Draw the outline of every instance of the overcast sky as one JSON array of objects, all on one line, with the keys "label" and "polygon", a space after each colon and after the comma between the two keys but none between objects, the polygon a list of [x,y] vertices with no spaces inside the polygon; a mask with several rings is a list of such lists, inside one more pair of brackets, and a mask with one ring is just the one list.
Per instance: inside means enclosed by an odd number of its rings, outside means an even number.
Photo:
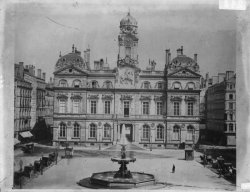
[{"label": "overcast sky", "polygon": [[136,19],[138,23],[139,45],[138,49],[139,59],[139,67],[145,69],[148,64],[148,59],[154,59],[157,64],[156,68],[163,71],[165,60],[165,49],[170,49],[172,54],[173,59],[176,55],[176,49],[183,45],[185,55],[192,57],[194,53],[198,53],[198,62],[202,76],[208,71],[211,76],[227,70],[235,70],[236,50],[236,30],[237,16],[235,11],[218,10],[218,5],[214,4],[182,4],[166,3],[166,1],[160,1],[156,4],[142,4],[142,1],[136,1],[139,3],[134,4],[129,1],[117,3],[89,3],[70,1],[70,3],[56,4],[47,3],[45,4],[27,3],[23,4],[14,4],[13,11],[6,15],[6,21],[12,21],[15,28],[15,63],[22,61],[26,64],[32,64],[46,72],[47,81],[52,74],[61,50],[62,55],[69,53],[73,44],[82,52],[89,46],[91,50],[91,66],[93,69],[93,61],[107,57],[110,67],[115,67],[118,51],[118,46],[117,39],[119,32],[119,24],[121,19],[126,16],[129,8],[132,16]]}]

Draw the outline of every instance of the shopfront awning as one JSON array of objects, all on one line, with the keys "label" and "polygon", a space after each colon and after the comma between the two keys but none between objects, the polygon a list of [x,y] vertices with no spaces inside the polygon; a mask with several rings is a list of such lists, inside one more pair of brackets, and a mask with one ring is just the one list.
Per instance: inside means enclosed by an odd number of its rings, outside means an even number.
[{"label": "shopfront awning", "polygon": [[20,143],[20,141],[16,138],[14,138],[14,145],[16,145]]},{"label": "shopfront awning", "polygon": [[30,131],[25,131],[27,132],[21,132],[20,135],[24,138],[28,138],[33,136]]}]

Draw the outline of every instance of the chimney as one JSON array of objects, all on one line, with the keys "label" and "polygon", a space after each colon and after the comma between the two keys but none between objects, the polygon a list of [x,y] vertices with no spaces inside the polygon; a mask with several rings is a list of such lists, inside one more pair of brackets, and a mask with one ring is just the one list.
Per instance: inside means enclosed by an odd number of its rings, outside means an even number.
[{"label": "chimney", "polygon": [[171,62],[171,53],[169,51],[168,56],[169,65]]},{"label": "chimney", "polygon": [[99,70],[100,68],[100,62],[98,61],[94,61],[94,68],[95,70]]},{"label": "chimney", "polygon": [[182,51],[180,47],[178,50],[177,48],[177,56],[182,55]]},{"label": "chimney", "polygon": [[213,85],[218,83],[219,78],[217,77],[219,76],[213,76],[212,79],[212,83]]},{"label": "chimney", "polygon": [[226,71],[226,80],[228,80],[234,76],[234,71]]},{"label": "chimney", "polygon": [[219,83],[223,82],[225,78],[226,74],[225,76],[225,73],[218,73],[219,81]]},{"label": "chimney", "polygon": [[195,53],[194,56],[194,61],[197,62],[197,55],[199,54]]},{"label": "chimney", "polygon": [[42,78],[45,82],[46,80],[46,73],[44,72],[43,71],[42,76],[44,78]]},{"label": "chimney", "polygon": [[37,69],[37,77],[40,78],[41,78],[41,69]]},{"label": "chimney", "polygon": [[73,43],[72,48],[72,52],[73,54],[75,50],[74,45]]},{"label": "chimney", "polygon": [[[164,64],[168,65],[169,63],[169,55],[170,49],[166,49],[165,52],[166,50],[166,56],[165,60],[166,58],[166,63]],[[150,63],[150,60],[149,61]]]},{"label": "chimney", "polygon": [[183,55],[183,46],[181,46],[181,55]]},{"label": "chimney", "polygon": [[90,62],[90,49],[89,48],[85,50],[84,53],[84,60],[86,63],[89,69],[90,67],[89,68]]},{"label": "chimney", "polygon": [[104,65],[104,60],[102,59],[100,59],[100,69],[103,69]]},{"label": "chimney", "polygon": [[29,65],[28,67],[28,71],[30,74],[35,76],[35,67],[33,65]]},{"label": "chimney", "polygon": [[209,77],[209,73],[206,73],[206,78],[205,78],[208,82]]}]

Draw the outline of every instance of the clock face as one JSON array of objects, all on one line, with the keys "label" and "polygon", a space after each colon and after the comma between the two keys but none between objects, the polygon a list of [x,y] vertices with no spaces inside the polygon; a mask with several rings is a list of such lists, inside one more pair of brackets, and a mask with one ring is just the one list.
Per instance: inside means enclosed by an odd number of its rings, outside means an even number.
[{"label": "clock face", "polygon": [[132,46],[132,39],[128,38],[127,38],[123,40],[125,41],[124,42],[125,46]]}]

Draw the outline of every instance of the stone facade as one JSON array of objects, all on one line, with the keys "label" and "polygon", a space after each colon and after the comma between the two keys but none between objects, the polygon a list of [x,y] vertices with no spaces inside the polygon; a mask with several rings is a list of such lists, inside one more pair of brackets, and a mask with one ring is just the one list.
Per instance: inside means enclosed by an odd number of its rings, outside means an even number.
[{"label": "stone facade", "polygon": [[197,54],[193,59],[188,57],[183,54],[183,48],[177,50],[177,57],[171,60],[169,50],[166,54],[166,65],[164,70],[159,71],[155,70],[156,61],[149,60],[149,66],[144,70],[139,67],[137,50],[138,46],[137,23],[135,19],[129,14],[120,21],[120,33],[118,37],[118,45],[119,49],[116,69],[110,69],[108,63],[102,59],[94,62],[94,69],[91,69],[89,61],[90,53],[90,49],[85,50],[83,59],[80,53],[73,44],[72,52],[62,56],[60,55],[55,67],[54,78],[54,125],[53,138],[54,142],[71,142],[77,145],[94,145],[98,144],[109,145],[119,142],[121,135],[122,127],[124,127],[128,141],[146,147],[150,146],[157,147],[177,147],[183,142],[192,145],[197,142],[199,135],[199,105],[200,83],[199,67],[197,63]]},{"label": "stone facade", "polygon": [[46,84],[45,79],[45,74],[43,78],[41,75],[41,69],[38,69],[37,72],[37,76],[35,76],[35,67],[32,65],[26,65],[24,71],[24,78],[27,82],[31,83],[32,88],[31,97],[31,128],[33,128],[35,124],[38,120],[39,118],[43,118],[45,113],[45,88]]},{"label": "stone facade", "polygon": [[212,83],[207,89],[205,97],[206,99],[206,121],[207,135],[207,139],[215,144],[230,145],[236,145],[236,93],[235,89],[236,81],[236,74],[232,71],[226,71],[226,73],[221,73],[216,76],[212,77],[210,81]]},{"label": "stone facade", "polygon": [[15,77],[14,86],[15,84],[14,93],[14,138],[18,138],[19,133],[22,132],[31,130],[31,94],[32,88],[31,83],[28,82],[24,80],[24,67],[22,62],[18,63],[20,64],[15,64]]}]

